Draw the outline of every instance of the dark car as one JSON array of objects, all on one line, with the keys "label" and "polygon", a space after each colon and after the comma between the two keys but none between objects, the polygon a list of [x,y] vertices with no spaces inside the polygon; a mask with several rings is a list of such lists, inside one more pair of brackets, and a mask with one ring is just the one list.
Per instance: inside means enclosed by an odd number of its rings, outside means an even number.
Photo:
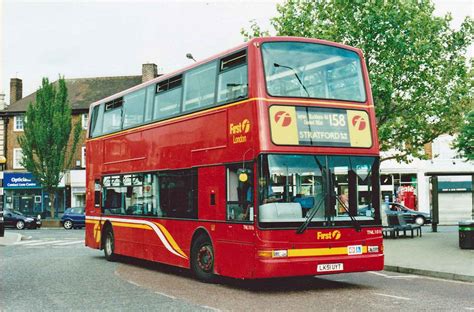
[{"label": "dark car", "polygon": [[410,223],[417,224],[421,226],[425,224],[430,224],[432,220],[429,213],[422,212],[410,209],[398,203],[388,203],[388,209],[386,211],[387,214],[398,214],[402,216],[406,223]]},{"label": "dark car", "polygon": [[26,228],[31,229],[41,228],[41,218],[34,217],[30,217],[25,215],[19,211],[4,209],[4,227],[12,227],[21,230]]},{"label": "dark car", "polygon": [[74,208],[69,208],[65,211],[63,216],[62,216],[60,221],[64,228],[70,230],[68,229],[77,228],[81,228],[85,226],[85,218],[84,207],[72,207]]}]

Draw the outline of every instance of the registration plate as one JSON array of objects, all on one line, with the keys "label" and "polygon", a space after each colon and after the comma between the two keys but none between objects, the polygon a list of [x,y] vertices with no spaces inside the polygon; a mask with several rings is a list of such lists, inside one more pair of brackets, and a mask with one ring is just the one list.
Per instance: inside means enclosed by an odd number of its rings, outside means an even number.
[{"label": "registration plate", "polygon": [[338,271],[342,271],[343,269],[343,263],[332,263],[330,264],[318,264],[317,267],[317,272],[325,272]]}]

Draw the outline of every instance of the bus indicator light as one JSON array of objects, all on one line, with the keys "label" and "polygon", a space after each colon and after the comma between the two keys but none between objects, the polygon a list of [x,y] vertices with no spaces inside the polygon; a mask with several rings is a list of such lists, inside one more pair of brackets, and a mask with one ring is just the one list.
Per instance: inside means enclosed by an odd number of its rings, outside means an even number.
[{"label": "bus indicator light", "polygon": [[280,258],[287,257],[288,255],[288,251],[286,250],[274,250],[273,253],[273,258]]}]

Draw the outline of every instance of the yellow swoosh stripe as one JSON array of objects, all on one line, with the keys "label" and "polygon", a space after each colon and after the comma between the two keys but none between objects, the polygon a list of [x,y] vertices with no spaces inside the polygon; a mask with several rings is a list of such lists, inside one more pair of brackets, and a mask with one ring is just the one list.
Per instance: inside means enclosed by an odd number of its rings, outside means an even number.
[{"label": "yellow swoosh stripe", "polygon": [[111,223],[113,224],[111,225],[119,227],[135,228],[139,229],[152,230],[152,229],[150,226],[142,224],[132,224],[120,222],[115,222],[115,221]]},{"label": "yellow swoosh stripe", "polygon": [[174,239],[164,226],[160,224],[155,222],[155,223],[160,229],[166,237],[166,238],[176,252],[177,252],[186,258],[187,258],[187,256],[180,248]]},{"label": "yellow swoosh stripe", "polygon": [[[111,221],[113,226],[119,227],[136,228],[136,229],[153,230],[157,235],[168,250],[188,260],[188,257],[181,249],[167,229],[162,225],[158,223],[144,220],[131,220],[128,223],[126,219],[107,218],[107,220]],[[106,219],[97,221],[101,217],[86,217],[86,223],[95,224],[97,227],[99,223],[104,223]],[[96,236],[95,226],[94,228],[94,236]],[[96,234],[100,236],[100,233]]]}]

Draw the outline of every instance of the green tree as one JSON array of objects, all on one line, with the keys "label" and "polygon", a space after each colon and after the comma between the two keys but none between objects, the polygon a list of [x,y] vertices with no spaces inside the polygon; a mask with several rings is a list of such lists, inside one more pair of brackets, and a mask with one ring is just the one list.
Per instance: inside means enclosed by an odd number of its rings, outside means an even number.
[{"label": "green tree", "polygon": [[[394,154],[384,159],[408,160],[408,156],[425,158],[423,146],[442,134],[456,132],[462,123],[463,116],[472,101],[473,87],[468,74],[472,66],[466,58],[466,50],[473,41],[474,31],[474,23],[470,17],[466,17],[459,30],[453,30],[450,26],[451,16],[437,17],[433,16],[434,6],[430,1],[418,0],[369,1],[311,0],[289,0],[277,7],[278,15],[270,20],[278,36],[297,36],[323,39],[342,43],[359,48],[363,51],[369,71],[376,111],[378,131],[381,151],[396,150]],[[249,29],[240,31],[246,39],[267,34],[253,20]]]},{"label": "green tree", "polygon": [[460,155],[470,160],[474,160],[474,109],[466,115],[464,124],[462,126],[455,141],[454,146]]},{"label": "green tree", "polygon": [[71,143],[69,147],[68,146],[72,129],[72,123],[71,108],[69,104],[66,84],[64,78],[59,79],[56,88],[55,84],[49,82],[47,78],[43,78],[42,85],[38,90],[36,94],[36,102],[29,104],[26,114],[24,129],[24,134],[19,137],[18,141],[23,153],[23,157],[21,164],[30,172],[34,175],[37,180],[49,194],[51,206],[51,217],[54,217],[55,211],[54,202],[56,190],[64,174],[65,170],[70,167],[77,145],[81,131],[81,125],[78,121],[74,126]]}]

